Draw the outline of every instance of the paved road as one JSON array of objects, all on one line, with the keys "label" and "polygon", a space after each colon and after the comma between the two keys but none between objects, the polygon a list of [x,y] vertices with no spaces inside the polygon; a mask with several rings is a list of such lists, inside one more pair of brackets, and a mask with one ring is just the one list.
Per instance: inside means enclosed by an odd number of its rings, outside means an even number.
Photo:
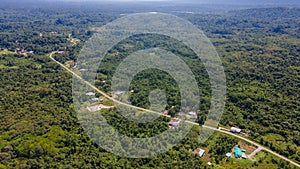
[{"label": "paved road", "polygon": [[142,111],[153,113],[158,115],[167,117],[171,118],[169,117],[171,116],[162,114],[161,113],[146,109],[145,109],[128,104],[121,102],[120,101],[115,99],[104,92],[100,90],[89,82],[85,80],[80,76],[78,75],[74,72],[68,68],[63,64],[55,60],[55,59],[51,56],[57,52],[57,51],[53,52],[48,56],[52,59],[52,60],[58,64],[66,70],[72,74],[83,82],[108,99],[114,102],[115,103],[129,107]]},{"label": "paved road", "polygon": [[[63,64],[57,61],[52,57],[57,51],[53,51],[49,56],[51,59],[65,69],[65,70],[69,72],[86,84],[105,97],[110,100],[115,102],[115,103],[129,107],[142,111],[153,113],[161,116],[170,117],[169,115],[165,115],[161,113],[146,109],[145,109],[128,104],[121,102],[108,95],[104,92],[100,90],[89,82],[84,80],[84,79],[68,68]],[[300,168],[300,165],[297,163],[275,152],[255,142],[243,137],[239,135],[237,135],[223,128],[216,128],[203,125],[202,127],[226,134],[240,139],[245,141],[249,143],[258,147],[261,147],[261,149],[266,151],[288,162]],[[184,121],[186,122],[195,125],[199,125],[199,124],[194,122],[188,121]]]}]

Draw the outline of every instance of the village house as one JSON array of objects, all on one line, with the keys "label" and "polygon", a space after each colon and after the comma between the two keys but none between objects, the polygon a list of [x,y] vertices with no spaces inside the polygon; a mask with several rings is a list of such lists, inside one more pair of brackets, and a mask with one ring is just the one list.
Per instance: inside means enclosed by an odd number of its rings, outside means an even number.
[{"label": "village house", "polygon": [[90,102],[98,102],[100,100],[97,98],[94,98],[90,99]]},{"label": "village house", "polygon": [[195,112],[188,112],[189,118],[193,119],[197,119],[197,113]]},{"label": "village house", "polygon": [[231,127],[230,131],[234,133],[240,133],[241,131],[241,129],[235,127]]},{"label": "village house", "polygon": [[192,153],[197,154],[201,157],[205,154],[205,150],[199,148],[199,149],[196,150]]},{"label": "village house", "polygon": [[227,154],[226,152],[226,157],[229,158],[233,157],[232,156],[230,152],[228,152]]},{"label": "village house", "polygon": [[56,53],[58,54],[62,54],[66,52],[64,51],[58,51]]},{"label": "village house", "polygon": [[179,127],[180,121],[172,121],[168,122],[168,125],[172,127]]},{"label": "village house", "polygon": [[71,68],[75,66],[75,62],[73,61],[71,61],[70,60],[69,65]]},{"label": "village house", "polygon": [[116,93],[114,94],[119,96],[124,94],[126,92],[124,91],[119,91],[115,92]]},{"label": "village house", "polygon": [[15,52],[17,52],[19,54],[26,55],[24,56],[34,54],[34,51],[27,51],[23,49],[22,51],[20,48],[17,48]]},{"label": "village house", "polygon": [[80,40],[75,38],[73,38],[69,41],[71,41],[71,43],[76,44],[80,42]]},{"label": "village house", "polygon": [[239,146],[237,146],[234,148],[234,152],[235,158],[241,158],[242,156],[242,152]]},{"label": "village house", "polygon": [[244,153],[246,152],[242,152],[242,157],[243,159],[247,159],[248,158],[246,154]]},{"label": "village house", "polygon": [[100,104],[98,105],[88,106],[87,108],[90,112],[94,112],[99,111],[103,109],[109,109],[114,107],[112,106],[107,106]]},{"label": "village house", "polygon": [[94,106],[90,106],[86,108],[91,112],[93,112],[100,111],[102,109],[100,105],[96,105]]},{"label": "village house", "polygon": [[161,114],[166,115],[168,115],[168,110],[164,110],[166,111],[161,112]]},{"label": "village house", "polygon": [[85,94],[87,95],[85,96],[95,96],[95,93],[91,92],[89,92]]}]

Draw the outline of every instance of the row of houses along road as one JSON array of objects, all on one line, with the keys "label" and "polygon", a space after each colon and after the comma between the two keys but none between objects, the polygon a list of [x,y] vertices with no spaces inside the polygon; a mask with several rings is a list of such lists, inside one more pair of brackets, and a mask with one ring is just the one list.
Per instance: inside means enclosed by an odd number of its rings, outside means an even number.
[{"label": "row of houses along road", "polygon": [[[52,57],[57,51],[55,51],[50,54],[49,55],[50,59],[52,60],[62,67],[67,71],[72,74],[77,78],[105,97],[110,100],[115,102],[115,103],[119,104],[132,108],[142,111],[143,111],[156,114],[170,118],[170,116],[168,115],[163,114],[159,112],[156,112],[151,110],[145,109],[138,107],[125,103],[119,101],[111,97],[107,94],[104,92],[100,90],[89,82],[84,80],[81,76],[78,75],[74,72],[61,63],[57,61]],[[231,132],[226,129],[222,128],[216,128],[208,126],[203,125],[202,127],[226,134],[240,139],[245,141],[258,147],[261,147],[261,149],[270,153],[294,165],[300,168],[300,164],[297,163],[265,147],[240,135],[235,134]],[[199,124],[194,122],[188,121],[184,121],[186,122],[195,125],[199,125]]]}]

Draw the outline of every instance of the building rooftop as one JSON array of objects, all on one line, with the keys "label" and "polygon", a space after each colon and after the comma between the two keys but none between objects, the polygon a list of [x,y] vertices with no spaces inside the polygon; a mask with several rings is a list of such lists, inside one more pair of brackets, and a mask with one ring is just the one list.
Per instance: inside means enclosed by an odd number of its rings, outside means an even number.
[{"label": "building rooftop", "polygon": [[241,157],[245,159],[247,158],[247,155],[243,152]]},{"label": "building rooftop", "polygon": [[235,147],[234,150],[235,157],[238,158],[242,157],[242,152],[240,148],[239,147]]},{"label": "building rooftop", "polygon": [[92,102],[96,102],[100,99],[96,98],[92,98],[91,100]]},{"label": "building rooftop", "polygon": [[235,132],[240,133],[241,131],[241,129],[235,127],[231,127],[230,131],[233,132]]},{"label": "building rooftop", "polygon": [[226,157],[229,158],[231,158],[231,153],[227,152],[229,153],[226,153]]},{"label": "building rooftop", "polygon": [[199,148],[199,149],[196,150],[192,153],[197,154],[201,157],[205,154],[205,150]]},{"label": "building rooftop", "polygon": [[101,111],[99,110],[101,110],[101,106],[99,105],[94,105],[96,106],[90,106],[86,108],[91,112]]},{"label": "building rooftop", "polygon": [[121,95],[125,93],[125,91],[116,91],[115,94],[117,95]]},{"label": "building rooftop", "polygon": [[95,93],[91,92],[86,93],[87,96],[95,96]]},{"label": "building rooftop", "polygon": [[192,116],[196,116],[198,114],[195,112],[188,112],[188,114]]},{"label": "building rooftop", "polygon": [[178,127],[180,123],[179,121],[171,121],[168,123],[170,126],[177,127]]},{"label": "building rooftop", "polygon": [[201,157],[204,155],[205,151],[205,150],[200,149],[199,154],[200,158]]}]

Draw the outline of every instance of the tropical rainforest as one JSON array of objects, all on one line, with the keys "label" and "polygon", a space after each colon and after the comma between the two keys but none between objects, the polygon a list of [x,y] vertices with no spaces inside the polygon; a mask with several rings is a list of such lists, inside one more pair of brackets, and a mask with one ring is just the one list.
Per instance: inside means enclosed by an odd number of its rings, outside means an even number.
[{"label": "tropical rainforest", "polygon": [[[216,48],[225,70],[227,87],[227,99],[223,115],[219,125],[225,127],[237,126],[247,133],[247,137],[276,152],[300,164],[300,14],[300,8],[274,7],[221,10],[190,7],[176,7],[137,5],[138,6],[87,3],[83,5],[65,2],[49,4],[45,2],[40,4],[12,3],[7,2],[0,5],[0,127],[0,168],[296,168],[295,166],[264,151],[258,154],[255,161],[240,162],[234,159],[226,159],[225,154],[241,140],[216,132],[204,144],[198,141],[201,126],[195,126],[180,143],[165,153],[150,158],[126,158],[115,155],[102,148],[93,141],[84,130],[77,118],[72,95],[72,75],[50,59],[49,54],[53,51],[64,51],[64,53],[54,55],[55,59],[64,64],[76,60],[85,42],[96,33],[95,29],[128,13],[154,11],[170,13],[186,19],[202,30]],[[154,47],[161,47],[178,55],[187,63],[195,75],[201,95],[197,123],[203,124],[209,111],[211,98],[208,75],[203,65],[189,48],[169,37],[148,34],[131,37],[121,42],[108,53],[97,71],[96,87],[110,94],[112,76],[117,66],[126,56],[134,51]],[[131,103],[137,107],[150,108],[148,97],[151,91],[155,89],[165,90],[167,94],[167,102],[166,109],[171,116],[175,116],[179,113],[180,93],[175,81],[166,73],[154,69],[139,73],[132,81],[129,89],[136,91],[129,95]],[[122,134],[140,138],[154,136],[168,129],[168,117],[161,117],[149,124],[142,125],[125,119],[113,108],[100,111],[111,125]],[[201,158],[192,152],[199,147],[209,149],[209,160],[213,166],[207,164],[207,159]],[[72,43],[72,38],[80,39],[77,43]],[[22,51],[34,51],[23,55]],[[177,12],[190,10],[193,12]]]}]

